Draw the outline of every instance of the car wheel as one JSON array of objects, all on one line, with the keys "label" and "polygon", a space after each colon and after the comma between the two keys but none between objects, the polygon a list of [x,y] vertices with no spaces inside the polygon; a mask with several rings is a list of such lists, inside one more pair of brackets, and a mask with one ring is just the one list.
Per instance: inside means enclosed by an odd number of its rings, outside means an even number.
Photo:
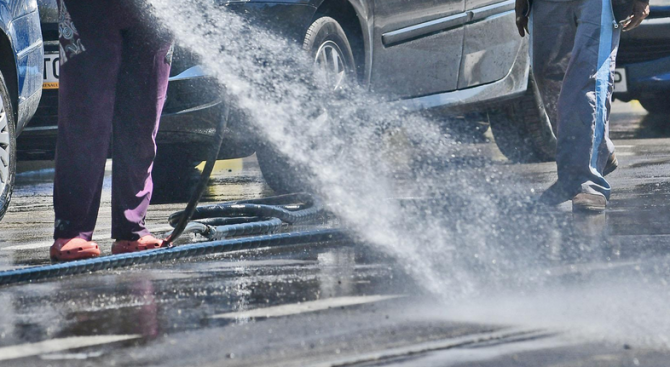
[{"label": "car wheel", "polygon": [[16,172],[16,149],[15,120],[8,91],[3,77],[0,73],[0,169],[0,221],[4,216],[10,203]]},{"label": "car wheel", "polygon": [[159,145],[153,167],[152,173],[154,188],[152,202],[157,203],[166,203],[187,201],[190,197],[200,177],[199,172],[195,167],[201,162],[193,158],[186,149],[169,145]]},{"label": "car wheel", "polygon": [[308,183],[309,180],[307,170],[291,161],[288,157],[265,144],[264,144],[257,149],[256,154],[257,160],[264,179],[269,187],[277,194],[283,194],[306,191],[310,191]]},{"label": "car wheel", "polygon": [[312,24],[307,31],[303,45],[303,49],[314,61],[320,81],[327,83],[325,87],[335,90],[339,90],[345,87],[347,83],[352,82],[356,80],[356,67],[352,50],[351,45],[341,25],[334,19],[330,17],[321,17]]},{"label": "car wheel", "polygon": [[[348,83],[357,82],[356,71],[356,66],[351,45],[341,25],[334,19],[330,17],[321,17],[312,23],[307,32],[303,45],[303,49],[314,62],[317,75],[317,81],[326,85],[326,87],[335,91],[345,88]],[[294,163],[287,157],[268,144],[261,144],[256,153],[260,169],[268,185],[277,193],[287,193],[309,190],[307,170]]]},{"label": "car wheel", "polygon": [[545,162],[555,160],[557,142],[553,127],[545,110],[537,87],[531,73],[527,90],[522,97],[507,104],[504,108],[491,112],[489,116],[490,126],[497,145],[502,153],[510,160],[516,162]]},{"label": "car wheel", "polygon": [[641,104],[649,113],[654,114],[670,114],[670,98],[667,94],[662,95],[658,94],[653,96],[649,95],[639,99]]}]

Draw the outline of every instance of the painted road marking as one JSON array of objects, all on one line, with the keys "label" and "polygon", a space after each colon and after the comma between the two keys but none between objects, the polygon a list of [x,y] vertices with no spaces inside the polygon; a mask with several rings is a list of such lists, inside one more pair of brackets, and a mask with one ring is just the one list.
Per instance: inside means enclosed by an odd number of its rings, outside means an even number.
[{"label": "painted road marking", "polygon": [[103,355],[103,351],[96,351],[98,352],[86,353],[57,353],[41,355],[39,357],[43,360],[83,360],[91,358],[97,358]]},{"label": "painted road marking", "polygon": [[[541,330],[511,328],[496,331],[479,333],[446,339],[426,342],[412,345],[389,348],[380,351],[366,352],[341,359],[309,364],[315,367],[327,367],[357,365],[369,362],[375,363],[386,360],[411,356],[419,356],[418,358],[430,358],[436,356],[437,352],[449,353],[447,358],[437,360],[438,363],[433,363],[429,365],[449,366],[462,363],[459,359],[451,360],[451,353],[460,356],[470,357],[469,361],[485,361],[481,354],[488,354],[491,348],[497,351],[496,356],[509,355],[503,351],[508,344],[520,350],[517,352],[536,350],[546,350],[551,347],[558,348],[578,344],[578,340],[570,340],[556,336],[549,332]],[[410,363],[406,365],[422,365],[426,360],[417,359],[414,364]],[[537,349],[532,347],[537,344],[541,344]],[[522,347],[516,347],[516,343],[520,343]]]},{"label": "painted road marking", "polygon": [[286,316],[319,311],[334,308],[373,303],[403,297],[400,295],[395,295],[385,296],[377,295],[375,296],[339,297],[307,302],[270,307],[237,312],[226,313],[213,316],[213,318],[231,319],[244,318],[266,318]]},{"label": "painted road marking", "polygon": [[29,357],[72,349],[107,344],[122,341],[140,338],[140,335],[102,335],[100,336],[70,337],[66,338],[54,339],[41,342],[24,344],[4,347],[0,347],[0,361]]},{"label": "painted road marking", "polygon": [[181,272],[188,273],[220,272],[250,268],[271,267],[298,266],[315,265],[319,263],[317,261],[307,260],[300,260],[279,259],[275,260],[242,261],[235,261],[219,263],[205,264],[200,264],[194,269],[184,270]]},{"label": "painted road marking", "polygon": [[46,248],[50,247],[53,243],[53,241],[47,241],[49,242],[44,241],[46,242],[38,242],[19,245],[15,245],[11,246],[3,247],[0,251],[15,251],[26,250],[39,249]]}]

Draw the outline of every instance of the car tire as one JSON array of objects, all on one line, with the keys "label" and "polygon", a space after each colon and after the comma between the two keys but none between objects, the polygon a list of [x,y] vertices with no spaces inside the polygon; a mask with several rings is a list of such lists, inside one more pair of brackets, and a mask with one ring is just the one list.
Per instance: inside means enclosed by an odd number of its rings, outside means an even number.
[{"label": "car tire", "polygon": [[[347,36],[341,25],[333,18],[325,16],[314,21],[307,31],[303,44],[303,49],[314,61],[316,68],[328,72],[329,76],[336,75],[342,79],[334,78],[328,80],[337,82],[337,84],[331,86],[334,91],[345,87],[348,82],[354,82],[356,79],[356,65],[351,45]],[[331,63],[334,59],[336,63]],[[323,61],[329,61],[324,64]]]},{"label": "car tire", "polygon": [[531,72],[527,90],[520,98],[512,101],[501,109],[493,111],[489,114],[490,127],[499,150],[511,161],[524,163],[537,162],[546,162],[555,160],[557,142],[553,127],[545,110],[537,87]]},{"label": "car tire", "polygon": [[658,94],[651,96],[651,95],[640,98],[639,97],[639,101],[644,108],[651,114],[670,114],[670,97],[666,94]]},{"label": "car tire", "polygon": [[7,210],[11,199],[16,173],[16,149],[15,120],[10,97],[4,78],[0,73],[0,136],[0,220],[3,218]]},{"label": "car tire", "polygon": [[266,144],[264,144],[257,149],[256,154],[257,160],[264,179],[268,186],[277,194],[283,194],[299,192],[311,191],[309,184],[309,175],[307,170],[303,167],[293,162],[282,153],[271,147]]},{"label": "car tire", "polygon": [[198,182],[200,175],[196,167],[201,161],[193,158],[187,149],[170,145],[159,145],[153,167],[152,174],[154,189],[152,197],[152,203],[170,203],[188,201]]},{"label": "car tire", "polygon": [[[307,31],[303,45],[303,49],[315,63],[316,67],[326,71],[334,72],[339,78],[329,79],[328,81],[334,81],[333,90],[344,88],[348,82],[356,81],[356,66],[351,45],[342,27],[333,17],[321,17],[313,22]],[[261,143],[257,150],[256,154],[260,169],[269,187],[279,194],[304,191],[310,191],[308,170],[292,162],[290,158],[286,156],[267,143]],[[326,65],[319,64],[319,57],[334,57],[339,63],[333,63],[330,70],[326,69]]]}]

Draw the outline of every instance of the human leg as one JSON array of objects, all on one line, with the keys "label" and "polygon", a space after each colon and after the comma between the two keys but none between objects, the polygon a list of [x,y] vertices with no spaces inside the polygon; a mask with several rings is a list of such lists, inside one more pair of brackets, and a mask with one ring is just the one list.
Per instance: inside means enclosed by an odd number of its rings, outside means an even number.
[{"label": "human leg", "polygon": [[[556,2],[541,0],[534,3],[532,23],[533,47],[533,68],[548,112],[557,125],[557,153],[558,181],[542,195],[541,201],[553,205],[570,199],[581,193],[579,200],[573,202],[573,207],[583,207],[583,203],[593,203],[588,208],[603,207],[609,196],[610,187],[603,176],[616,169],[616,159],[613,154],[614,147],[609,137],[608,121],[613,81],[613,71],[620,30],[615,28],[608,0],[579,0],[567,2]],[[556,90],[560,90],[556,103],[551,102],[555,99]]]},{"label": "human leg", "polygon": [[[552,123],[555,127],[559,124],[558,111],[558,102],[566,72],[571,57],[577,26],[575,15],[577,1],[558,1],[538,0],[533,3],[530,21],[531,57],[531,66],[535,80],[540,92],[545,109]],[[574,189],[570,190],[563,182],[558,181],[543,192],[540,201],[545,204],[553,206],[569,200],[577,193]],[[554,128],[557,137],[559,132]]]},{"label": "human leg", "polygon": [[533,4],[530,22],[531,66],[547,114],[554,125],[558,124],[558,100],[567,68],[569,63],[574,43],[577,25],[575,18],[576,1],[557,1],[537,0]]},{"label": "human leg", "polygon": [[97,220],[105,163],[107,156],[113,116],[115,88],[120,62],[121,36],[112,23],[104,20],[106,1],[66,0],[70,16],[61,6],[61,39],[62,63],[60,71],[58,138],[56,152],[56,170],[54,188],[54,207],[56,220],[54,239],[80,238],[90,241]]},{"label": "human leg", "polygon": [[612,14],[610,0],[581,0],[577,13],[578,25],[571,57],[566,73],[559,100],[559,129],[557,163],[559,179],[578,193],[610,198],[610,185],[604,178],[603,173],[610,157],[614,152],[614,147],[608,135],[609,129],[608,122],[613,86],[613,69],[620,36],[620,28],[616,27]]},{"label": "human leg", "polygon": [[145,219],[153,189],[151,172],[156,152],[155,140],[166,93],[171,61],[170,56],[171,42],[167,37],[155,33],[149,29],[151,25],[131,24],[129,28],[123,31],[123,59],[117,87],[113,137],[112,232],[112,237],[118,240],[136,241],[150,234],[145,225]]}]

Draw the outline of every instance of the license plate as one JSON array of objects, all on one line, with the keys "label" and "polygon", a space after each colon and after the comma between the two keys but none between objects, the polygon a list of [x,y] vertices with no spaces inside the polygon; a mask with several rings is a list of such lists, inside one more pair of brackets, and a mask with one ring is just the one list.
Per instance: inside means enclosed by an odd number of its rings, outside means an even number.
[{"label": "license plate", "polygon": [[43,89],[59,89],[59,53],[45,53],[44,58],[44,72]]},{"label": "license plate", "polygon": [[619,93],[624,93],[628,91],[627,81],[626,70],[625,68],[616,68],[614,72],[614,92]]}]

